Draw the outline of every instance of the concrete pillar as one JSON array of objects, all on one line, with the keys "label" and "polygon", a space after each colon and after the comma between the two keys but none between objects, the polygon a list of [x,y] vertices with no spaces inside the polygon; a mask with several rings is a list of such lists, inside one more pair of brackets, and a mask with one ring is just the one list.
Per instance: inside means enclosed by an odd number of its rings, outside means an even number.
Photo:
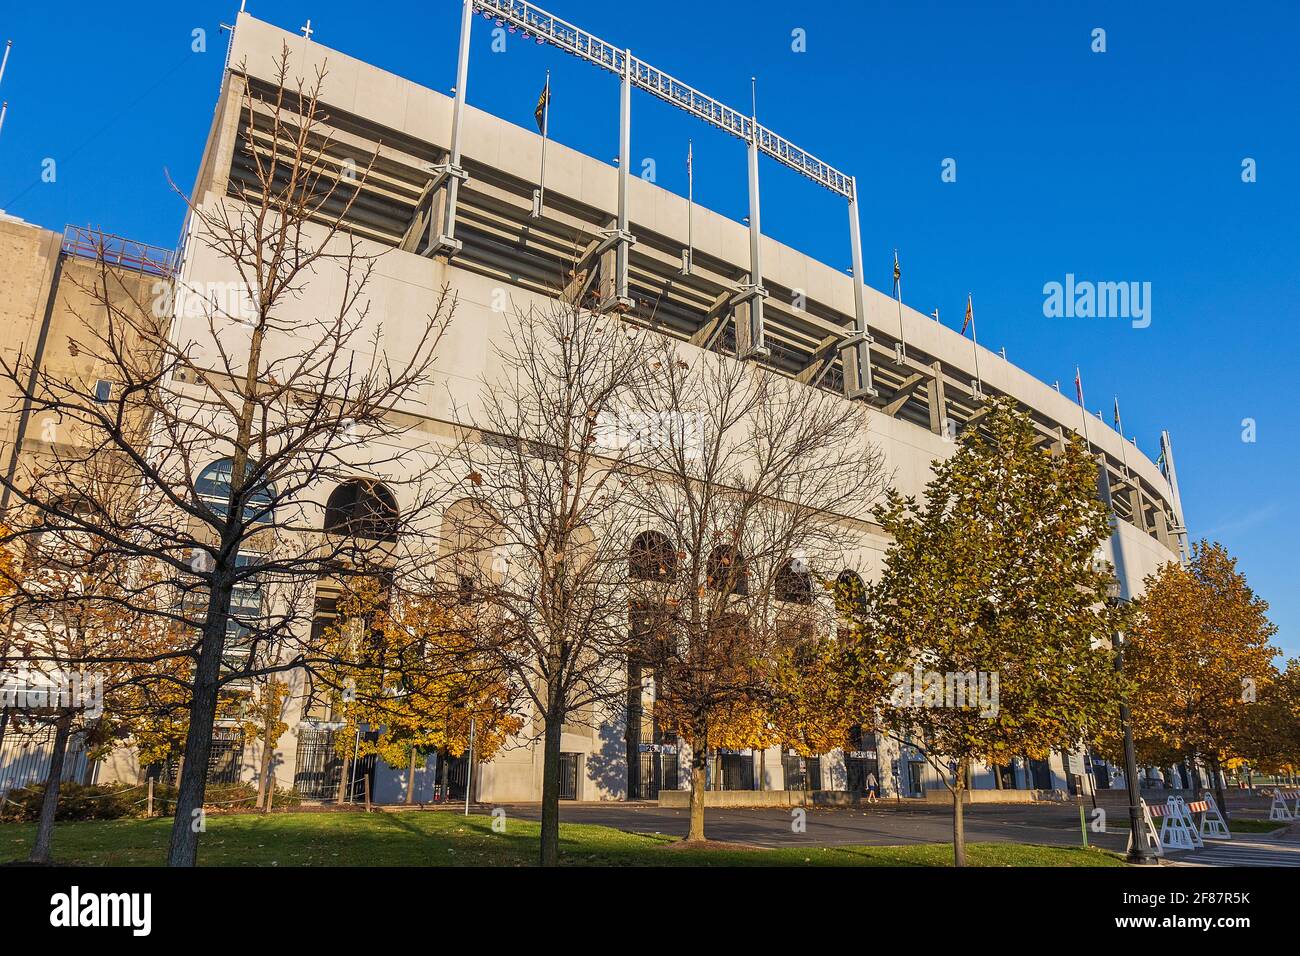
[{"label": "concrete pillar", "polygon": [[941,362],[936,361],[932,363],[933,376],[928,387],[928,407],[930,428],[935,434],[944,435],[944,422],[946,418],[946,393]]}]

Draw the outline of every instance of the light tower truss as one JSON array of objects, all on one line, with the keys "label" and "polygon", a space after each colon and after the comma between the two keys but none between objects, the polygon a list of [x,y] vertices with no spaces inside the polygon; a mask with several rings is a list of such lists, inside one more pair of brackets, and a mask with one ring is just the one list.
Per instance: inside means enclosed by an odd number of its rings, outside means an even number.
[{"label": "light tower truss", "polygon": [[633,86],[677,107],[705,122],[746,142],[756,139],[759,151],[846,199],[852,198],[851,177],[756,122],[755,118],[730,107],[619,48],[523,0],[473,0],[475,9],[619,76],[623,75],[626,61],[630,61],[630,73]]},{"label": "light tower truss", "polygon": [[760,253],[760,218],[757,156],[761,153],[847,200],[856,320],[839,345],[845,371],[845,391],[849,398],[876,398],[870,358],[871,337],[866,321],[856,180],[758,123],[757,118],[733,108],[633,56],[630,50],[616,46],[524,0],[462,0],[461,30],[450,155],[430,184],[427,255],[456,255],[461,246],[454,236],[457,188],[466,175],[461,165],[461,122],[467,91],[470,31],[474,12],[586,61],[621,78],[617,224],[606,233],[605,250],[612,255],[612,278],[598,308],[621,311],[632,306],[628,291],[628,260],[635,238],[629,229],[628,182],[630,175],[630,91],[634,86],[745,142],[748,148],[751,268],[749,278],[736,293],[738,351],[741,357],[766,357],[769,353],[764,343],[763,302],[768,293],[763,286]]}]

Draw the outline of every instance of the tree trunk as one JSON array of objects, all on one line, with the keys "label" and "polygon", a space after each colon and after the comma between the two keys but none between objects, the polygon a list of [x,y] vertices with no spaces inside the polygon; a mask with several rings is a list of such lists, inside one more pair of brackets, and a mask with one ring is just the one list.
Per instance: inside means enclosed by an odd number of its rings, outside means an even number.
[{"label": "tree trunk", "polygon": [[957,867],[964,867],[966,863],[964,824],[964,811],[963,800],[965,789],[965,761],[960,764],[954,780],[953,791],[954,806],[953,829],[954,864]]},{"label": "tree trunk", "polygon": [[449,769],[450,751],[445,748],[439,751],[438,764],[441,780],[441,798],[444,803],[450,802],[450,798],[448,789],[449,785]]},{"label": "tree trunk", "polygon": [[62,775],[73,718],[70,712],[58,719],[35,840],[29,858],[30,863],[49,864],[51,857],[51,847]]},{"label": "tree trunk", "polygon": [[1220,762],[1217,756],[1210,759],[1210,765],[1213,776],[1214,789],[1219,811],[1225,822],[1229,821],[1229,816]]},{"label": "tree trunk", "polygon": [[273,761],[273,748],[270,740],[271,732],[270,726],[268,724],[263,740],[263,744],[259,770],[259,788],[256,806],[258,810],[264,813],[269,812],[270,806],[270,796],[274,786],[271,776],[271,769]]},{"label": "tree trunk", "polygon": [[341,806],[350,795],[348,791],[349,787],[349,777],[351,766],[351,754],[345,754],[343,759],[342,772],[338,789],[336,802],[338,802]]},{"label": "tree trunk", "polygon": [[701,842],[706,840],[705,831],[705,794],[707,783],[707,766],[708,756],[707,741],[692,741],[690,818],[686,842]]},{"label": "tree trunk", "polygon": [[540,865],[544,867],[558,866],[559,820],[559,784],[562,719],[559,715],[547,714],[545,718],[544,736],[543,778],[540,843]]},{"label": "tree trunk", "polygon": [[220,687],[219,680],[232,585],[228,577],[223,580],[214,580],[194,681],[185,748],[185,761],[179,778],[175,812],[167,858],[167,866],[188,867],[196,865],[199,833],[203,825],[202,811],[211,752],[212,734]]},{"label": "tree trunk", "polygon": [[416,756],[417,752],[416,748],[412,746],[409,766],[408,771],[405,804],[408,806],[413,805],[414,801],[415,775],[416,769]]}]

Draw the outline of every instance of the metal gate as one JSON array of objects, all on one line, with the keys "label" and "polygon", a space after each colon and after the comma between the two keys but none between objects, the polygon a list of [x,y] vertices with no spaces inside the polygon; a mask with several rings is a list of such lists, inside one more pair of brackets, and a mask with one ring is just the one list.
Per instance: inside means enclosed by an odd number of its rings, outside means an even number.
[{"label": "metal gate", "polygon": [[578,795],[578,771],[581,754],[577,753],[560,753],[559,800],[576,800]]},{"label": "metal gate", "polygon": [[335,750],[335,731],[326,729],[301,729],[298,735],[294,782],[294,789],[300,796],[310,799],[334,799],[337,795],[342,769],[342,759]]},{"label": "metal gate", "polygon": [[[223,727],[213,728],[206,781],[208,785],[231,785],[239,782],[244,750],[244,736],[241,728]],[[161,767],[161,777],[173,785],[178,785],[181,762],[175,755],[167,759]]]},{"label": "metal gate", "polygon": [[[43,784],[48,775],[54,736],[53,728],[46,728],[31,734],[15,732],[11,721],[0,749],[0,793],[28,786]],[[94,764],[86,760],[83,736],[74,733],[68,740],[61,781],[84,783],[89,782],[93,776]]]},{"label": "metal gate", "polygon": [[786,752],[782,754],[783,772],[785,781],[784,788],[788,791],[797,790],[812,791],[821,789],[820,757],[810,757],[806,758]]},{"label": "metal gate", "polygon": [[661,790],[676,790],[678,786],[678,758],[676,753],[644,752],[639,755],[640,778],[634,781],[629,795],[631,799],[657,799]]},{"label": "metal gate", "polygon": [[722,790],[727,791],[754,790],[754,762],[752,754],[732,753],[720,753],[718,756],[719,780]]},{"label": "metal gate", "polygon": [[211,784],[227,785],[239,783],[244,749],[244,735],[241,728],[225,728],[217,727],[213,732],[207,782]]}]

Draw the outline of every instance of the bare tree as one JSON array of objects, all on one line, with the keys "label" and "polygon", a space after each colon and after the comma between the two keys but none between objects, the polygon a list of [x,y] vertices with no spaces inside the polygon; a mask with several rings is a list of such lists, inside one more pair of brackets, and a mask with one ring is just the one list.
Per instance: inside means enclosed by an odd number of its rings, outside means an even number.
[{"label": "bare tree", "polygon": [[540,862],[555,866],[558,856],[560,746],[563,725],[596,722],[599,709],[617,700],[624,688],[621,666],[627,646],[626,561],[634,519],[620,504],[637,443],[623,428],[646,381],[642,334],[626,323],[558,301],[508,316],[506,334],[498,347],[499,375],[485,382],[479,410],[461,415],[476,431],[461,447],[463,479],[469,498],[448,511],[442,566],[464,600],[478,604],[476,639],[511,677],[536,714],[544,744]]},{"label": "bare tree", "polygon": [[863,520],[887,481],[881,454],[867,441],[867,411],[840,397],[793,381],[767,369],[706,353],[693,353],[665,339],[653,355],[651,387],[640,391],[642,419],[655,424],[654,440],[645,443],[643,479],[628,484],[628,502],[648,533],[642,539],[641,572],[635,575],[633,599],[651,621],[640,650],[658,671],[656,714],[687,740],[692,750],[690,841],[704,840],[704,795],[710,746],[761,745],[766,718],[781,691],[781,672],[802,647],[826,633],[833,611],[818,580],[835,577],[852,551],[862,546]]},{"label": "bare tree", "polygon": [[[35,415],[57,419],[70,437],[41,462],[40,470],[6,482],[23,507],[41,516],[33,526],[84,536],[95,555],[141,565],[144,593],[122,600],[126,607],[147,606],[166,619],[179,641],[165,656],[188,660],[189,726],[167,863],[195,864],[214,717],[223,687],[318,662],[311,635],[316,583],[402,564],[404,550],[425,551],[439,495],[435,472],[443,454],[411,426],[432,371],[436,347],[455,307],[445,288],[399,354],[385,346],[381,329],[368,321],[367,287],[379,252],[346,230],[348,214],[373,164],[344,162],[323,123],[324,69],[309,80],[292,76],[287,45],[276,61],[277,82],[262,87],[250,80],[243,104],[244,129],[239,160],[250,172],[237,194],[204,204],[189,201],[188,255],[219,283],[201,284],[182,278],[160,286],[151,302],[131,290],[102,255],[73,346],[98,358],[98,377],[113,383],[107,402],[81,377],[21,362],[3,371]],[[78,489],[78,475],[102,455],[125,463],[116,489],[88,488],[72,502],[42,492],[51,485]],[[314,280],[334,290],[328,299],[309,289]],[[20,524],[8,537],[19,540],[32,532]],[[180,601],[154,600],[162,592],[180,594]]]}]

